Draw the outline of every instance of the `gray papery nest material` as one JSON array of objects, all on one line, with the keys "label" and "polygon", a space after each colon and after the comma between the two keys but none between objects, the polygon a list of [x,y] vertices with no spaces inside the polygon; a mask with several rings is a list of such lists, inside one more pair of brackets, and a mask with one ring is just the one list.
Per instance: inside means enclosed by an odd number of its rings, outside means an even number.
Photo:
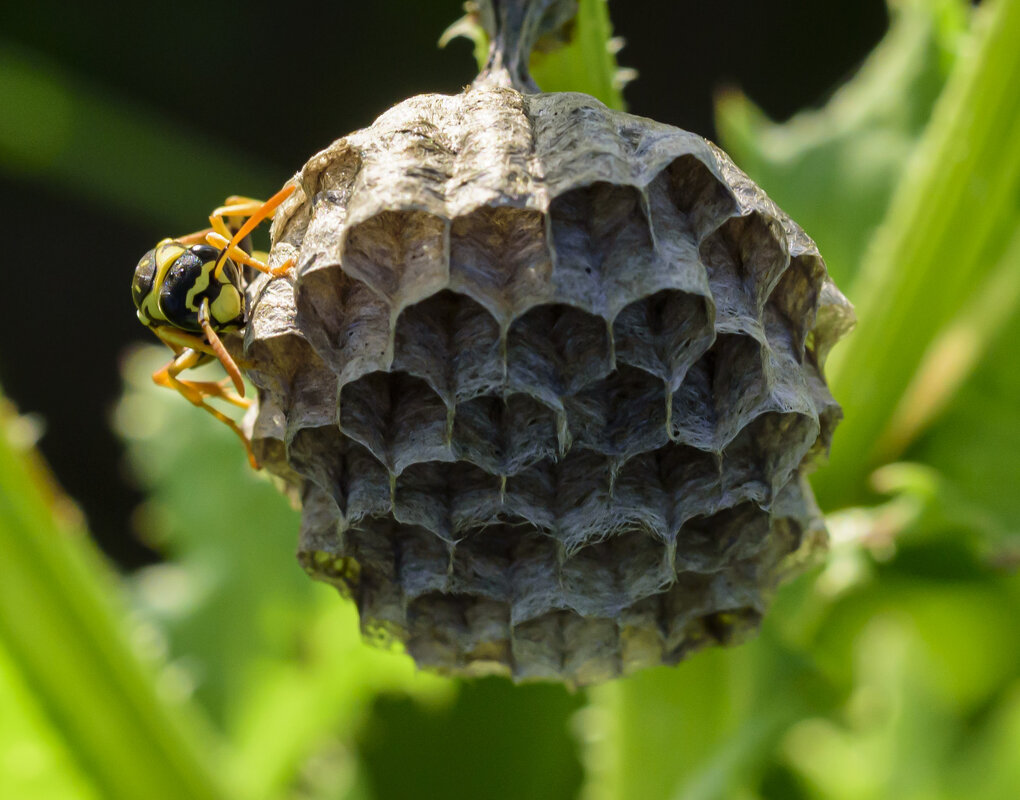
[{"label": "gray papery nest material", "polygon": [[403,642],[419,665],[457,674],[491,673],[588,685],[650,665],[676,662],[701,645],[734,642],[757,627],[777,581],[820,551],[826,535],[804,473],[826,451],[840,412],[821,375],[826,352],[853,324],[850,306],[829,279],[815,245],[721,150],[695,134],[607,108],[588,95],[521,93],[527,82],[498,66],[461,94],[415,96],[311,158],[295,179],[298,188],[274,220],[272,260],[298,259],[291,278],[253,282],[244,356],[260,395],[253,442],[266,467],[294,487],[304,504],[299,557],[312,576],[333,584],[356,601],[367,637]]}]

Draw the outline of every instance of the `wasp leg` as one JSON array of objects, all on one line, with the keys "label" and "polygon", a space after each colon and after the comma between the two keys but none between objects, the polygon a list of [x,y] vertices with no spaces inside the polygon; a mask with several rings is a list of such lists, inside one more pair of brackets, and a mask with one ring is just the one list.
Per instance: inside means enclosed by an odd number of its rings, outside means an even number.
[{"label": "wasp leg", "polygon": [[[218,359],[224,368],[241,397],[244,397],[244,386],[240,371],[235,361],[226,350],[221,341],[208,324],[208,317],[206,317],[207,337],[211,336],[208,341],[189,333],[167,326],[154,327],[153,331],[161,340],[176,352],[186,348]],[[200,325],[202,321],[201,310],[199,316]]]},{"label": "wasp leg", "polygon": [[249,217],[255,214],[264,205],[264,201],[248,197],[234,195],[226,198],[223,205],[219,207],[212,212],[212,216],[217,217],[221,217],[240,216]]},{"label": "wasp leg", "polygon": [[204,332],[206,340],[223,366],[240,396],[244,397],[244,386],[239,369],[210,323],[209,297],[205,297],[201,305],[198,314],[198,321]]},{"label": "wasp leg", "polygon": [[229,247],[228,257],[238,263],[249,266],[261,272],[277,277],[287,274],[296,262],[292,257],[278,267],[270,267],[264,262],[236,247],[231,247],[227,238],[217,232],[212,232],[206,235],[206,241],[218,249],[225,250]]},{"label": "wasp leg", "polygon": [[[194,405],[203,409],[227,426],[239,437],[244,444],[249,461],[254,470],[260,467],[252,449],[250,440],[232,419],[205,402],[204,382],[183,381],[177,377],[181,372],[194,366],[200,362],[203,354],[186,347],[170,362],[152,375],[153,381],[158,385],[175,390]],[[218,384],[211,384],[220,388]]]},{"label": "wasp leg", "polygon": [[207,240],[208,235],[213,231],[210,227],[202,230],[176,238],[175,241],[181,244],[186,245],[199,244]]},{"label": "wasp leg", "polygon": [[243,409],[250,408],[253,403],[250,399],[238,395],[226,387],[231,382],[227,378],[223,382],[203,381],[197,381],[178,379],[184,384],[205,396],[217,398]]},{"label": "wasp leg", "polygon": [[[273,216],[278,206],[297,189],[296,185],[292,184],[283,188],[256,209],[240,229],[234,233],[218,259],[214,272],[214,278],[218,280],[222,277],[223,265],[228,253],[232,250],[263,221]],[[211,223],[215,229],[217,224],[211,217]],[[226,229],[225,222],[222,227]]]}]

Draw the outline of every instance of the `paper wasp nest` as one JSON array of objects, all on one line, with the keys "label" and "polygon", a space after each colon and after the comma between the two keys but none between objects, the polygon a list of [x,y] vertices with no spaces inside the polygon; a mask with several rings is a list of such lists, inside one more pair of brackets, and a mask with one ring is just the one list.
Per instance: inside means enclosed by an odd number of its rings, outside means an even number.
[{"label": "paper wasp nest", "polygon": [[732,642],[757,626],[778,579],[823,544],[825,533],[803,473],[827,447],[840,413],[820,373],[825,354],[853,319],[848,304],[829,280],[815,245],[719,149],[695,134],[608,108],[586,94],[530,94],[508,85],[528,82],[496,67],[463,94],[414,96],[312,158],[296,178],[299,188],[274,221],[273,261],[297,256],[293,278],[256,282],[244,347],[261,397],[254,442],[267,468],[299,487],[304,505],[299,557],[308,571],[355,599],[366,636],[403,642],[419,665],[462,674],[492,672],[585,685],[658,663],[674,663],[701,645]]}]

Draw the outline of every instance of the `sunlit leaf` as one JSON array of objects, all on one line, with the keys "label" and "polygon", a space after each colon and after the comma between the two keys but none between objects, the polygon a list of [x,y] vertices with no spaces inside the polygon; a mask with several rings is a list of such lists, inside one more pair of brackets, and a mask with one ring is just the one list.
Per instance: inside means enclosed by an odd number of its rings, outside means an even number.
[{"label": "sunlit leaf", "polygon": [[19,798],[32,798],[36,800],[99,800],[99,795],[84,777],[52,725],[39,710],[31,694],[17,674],[6,652],[0,646],[0,708],[4,709],[0,717],[0,797]]},{"label": "sunlit leaf", "polygon": [[32,453],[15,449],[8,436],[8,409],[2,408],[0,419],[0,550],[3,554],[4,577],[0,582],[0,642],[20,676],[31,689],[38,704],[60,732],[70,752],[102,796],[112,798],[214,798],[223,796],[210,766],[217,742],[192,714],[185,715],[183,707],[172,713],[159,695],[152,671],[142,667],[128,643],[123,608],[110,600],[119,596],[113,575],[83,533],[58,520],[58,497]]},{"label": "sunlit leaf", "polygon": [[892,202],[853,291],[860,322],[853,336],[834,352],[829,366],[834,393],[843,405],[846,417],[835,437],[833,462],[817,476],[816,486],[823,501],[831,507],[861,498],[865,493],[864,476],[881,463],[882,438],[929,347],[976,295],[1011,243],[1012,235],[1002,236],[1016,222],[1020,180],[1020,50],[1014,46],[1020,34],[1020,1],[1005,0],[982,7],[970,52],[960,60],[936,108],[931,123]]},{"label": "sunlit leaf", "polygon": [[953,61],[966,20],[963,0],[910,0],[890,4],[891,29],[851,80],[839,88],[821,109],[802,111],[784,123],[773,122],[747,97],[736,90],[721,95],[717,105],[717,124],[722,144],[748,174],[815,239],[837,284],[847,288],[856,272],[869,239],[884,216],[892,192],[926,124]]}]

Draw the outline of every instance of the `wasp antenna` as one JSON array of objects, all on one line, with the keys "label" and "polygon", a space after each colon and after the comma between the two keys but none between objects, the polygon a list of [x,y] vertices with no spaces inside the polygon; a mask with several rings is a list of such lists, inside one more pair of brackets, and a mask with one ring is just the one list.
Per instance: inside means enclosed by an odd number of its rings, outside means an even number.
[{"label": "wasp antenna", "polygon": [[222,275],[223,265],[230,250],[235,247],[264,220],[272,216],[278,206],[298,188],[294,183],[284,187],[265,202],[242,226],[229,241],[228,247],[224,248],[217,260],[214,271],[214,275],[217,279]]}]

